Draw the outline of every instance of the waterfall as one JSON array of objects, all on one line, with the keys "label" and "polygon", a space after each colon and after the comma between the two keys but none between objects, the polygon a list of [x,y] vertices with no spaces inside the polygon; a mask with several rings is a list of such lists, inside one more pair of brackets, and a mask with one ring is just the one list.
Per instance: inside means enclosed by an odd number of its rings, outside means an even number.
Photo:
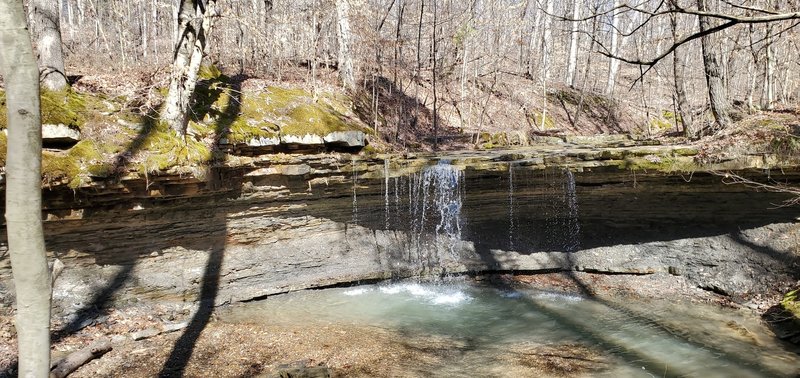
[{"label": "waterfall", "polygon": [[509,217],[508,240],[509,250],[514,250],[515,225],[514,214],[514,164],[509,162],[508,170],[509,174],[508,191],[508,211]]},{"label": "waterfall", "polygon": [[384,173],[383,171],[384,177],[384,226],[387,230],[389,227],[390,218],[389,197],[389,160],[385,158],[384,163]]},{"label": "waterfall", "polygon": [[565,170],[566,180],[565,187],[566,221],[565,229],[566,243],[564,247],[565,251],[570,252],[578,250],[580,245],[580,226],[578,216],[578,202],[576,192],[575,178],[573,172],[569,170]]},{"label": "waterfall", "polygon": [[352,207],[352,223],[358,226],[358,208],[357,195],[358,177],[358,173],[356,169],[356,160],[354,156],[351,160],[352,166],[352,190],[353,194]]},{"label": "waterfall", "polygon": [[[457,257],[456,244],[461,240],[463,224],[461,213],[464,195],[463,172],[443,160],[436,165],[428,167],[421,172],[411,176],[409,192],[410,199],[409,214],[412,244],[421,263],[434,264],[439,261],[437,243],[444,239],[447,244],[447,249],[452,257]],[[433,233],[433,244],[424,245]]]}]

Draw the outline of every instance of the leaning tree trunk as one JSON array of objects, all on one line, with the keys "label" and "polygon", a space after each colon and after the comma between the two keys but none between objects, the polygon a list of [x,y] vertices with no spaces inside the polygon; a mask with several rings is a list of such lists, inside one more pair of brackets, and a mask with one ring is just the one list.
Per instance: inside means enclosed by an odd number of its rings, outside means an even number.
[{"label": "leaning tree trunk", "polygon": [[[706,35],[701,38],[702,52],[710,103],[711,109],[717,124],[720,128],[725,128],[731,123],[730,114],[730,105],[727,98],[727,93],[723,78],[722,71],[719,63],[714,39],[712,35]],[[701,33],[712,28],[711,21],[709,17],[700,16],[699,21],[700,29]],[[697,0],[698,7],[701,12],[708,11],[706,4],[706,0]]]},{"label": "leaning tree trunk", "polygon": [[352,44],[352,35],[349,20],[349,5],[348,0],[336,0],[336,13],[338,28],[338,68],[339,76],[345,88],[351,90],[355,88],[354,66],[351,48]]},{"label": "leaning tree trunk", "polygon": [[32,3],[33,24],[34,35],[36,36],[42,84],[49,90],[62,90],[68,86],[63,55],[59,11],[59,1],[49,0],[34,0]]},{"label": "leaning tree trunk", "polygon": [[51,283],[46,259],[41,217],[41,125],[39,87],[39,71],[26,25],[26,19],[21,0],[0,0],[0,58],[0,72],[5,80],[8,134],[6,166],[6,217],[8,244],[16,293],[17,308],[16,321],[20,377],[47,377],[49,372],[50,346],[50,303]]},{"label": "leaning tree trunk", "polygon": [[185,135],[188,122],[189,106],[197,83],[199,71],[206,48],[214,17],[217,15],[215,0],[204,1],[200,0],[182,0],[179,5],[178,14],[178,29],[173,61],[172,74],[168,92],[161,115],[161,120],[167,123],[169,127],[181,136]]}]

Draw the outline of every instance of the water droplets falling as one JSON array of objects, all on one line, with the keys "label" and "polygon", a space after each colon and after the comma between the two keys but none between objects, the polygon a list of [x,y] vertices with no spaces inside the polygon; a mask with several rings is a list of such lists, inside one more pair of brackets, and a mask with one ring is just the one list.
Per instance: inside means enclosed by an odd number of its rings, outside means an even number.
[{"label": "water droplets falling", "polygon": [[[446,161],[441,161],[436,165],[427,167],[420,172],[407,176],[407,185],[399,185],[396,180],[395,204],[402,198],[407,198],[407,204],[400,204],[393,216],[397,225],[400,219],[406,218],[409,238],[409,262],[427,269],[438,269],[444,253],[454,258],[458,258],[457,245],[461,240],[464,223],[462,216],[462,210],[464,198],[464,173]],[[400,191],[407,190],[407,196]]]},{"label": "water droplets falling", "polygon": [[509,175],[508,186],[508,203],[509,225],[508,234],[509,238],[509,249],[514,250],[515,225],[514,214],[514,206],[515,208],[514,199],[514,164],[509,162],[508,171]]},{"label": "water droplets falling", "polygon": [[390,214],[389,197],[390,199],[389,190],[389,179],[390,181],[389,172],[389,160],[385,158],[384,163],[384,173],[383,171],[384,177],[384,227],[388,229],[390,220]]},{"label": "water droplets falling", "polygon": [[572,171],[568,170],[565,170],[565,176],[566,176],[564,193],[566,208],[566,222],[564,231],[566,235],[565,241],[566,243],[564,247],[566,252],[572,252],[578,250],[580,245],[580,225],[578,217],[578,201],[576,191],[575,177]]},{"label": "water droplets falling", "polygon": [[352,218],[351,222],[356,225],[358,225],[358,206],[357,195],[358,177],[358,173],[356,167],[356,160],[354,156],[351,160],[352,166],[352,189],[353,197],[352,204]]}]

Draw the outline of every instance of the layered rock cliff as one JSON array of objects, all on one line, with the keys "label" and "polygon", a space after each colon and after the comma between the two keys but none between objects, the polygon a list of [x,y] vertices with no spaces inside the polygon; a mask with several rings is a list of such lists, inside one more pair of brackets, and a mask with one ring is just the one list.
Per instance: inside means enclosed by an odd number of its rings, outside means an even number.
[{"label": "layered rock cliff", "polygon": [[[700,287],[741,298],[776,288],[797,279],[800,232],[797,208],[773,206],[788,197],[779,193],[757,192],[743,185],[723,185],[719,176],[697,172],[692,149],[655,147],[605,148],[570,146],[550,146],[497,152],[367,157],[338,153],[308,155],[286,154],[238,158],[208,169],[204,175],[140,176],[132,173],[115,179],[98,179],[75,190],[62,186],[44,189],[47,250],[68,266],[56,284],[54,299],[61,310],[142,300],[193,301],[202,296],[214,298],[216,304],[251,300],[289,291],[392,278],[482,272],[582,271],[615,274],[680,274]],[[800,170],[765,170],[770,160],[760,157],[737,163],[740,173],[751,178],[800,183]],[[10,304],[12,284],[4,240],[0,254],[0,298]],[[447,173],[430,173],[437,164],[446,166]]]}]

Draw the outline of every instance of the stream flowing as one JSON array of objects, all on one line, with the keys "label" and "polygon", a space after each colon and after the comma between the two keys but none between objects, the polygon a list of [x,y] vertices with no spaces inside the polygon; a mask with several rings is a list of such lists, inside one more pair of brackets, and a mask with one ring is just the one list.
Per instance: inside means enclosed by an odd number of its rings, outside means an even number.
[{"label": "stream flowing", "polygon": [[[582,354],[570,355],[570,351],[595,350],[602,360],[590,375],[611,377],[630,376],[748,377],[795,376],[800,365],[798,355],[786,350],[754,316],[746,312],[699,304],[688,306],[672,301],[650,300],[617,301],[535,290],[518,290],[503,286],[461,280],[456,282],[436,283],[402,282],[298,292],[274,297],[236,307],[221,314],[221,320],[229,322],[262,322],[266,324],[322,328],[327,325],[343,325],[361,327],[377,327],[393,332],[401,343],[411,344],[420,339],[433,338],[450,340],[453,351],[441,346],[442,364],[413,368],[423,376],[498,376],[513,376],[526,372],[508,364],[507,354],[527,348],[563,346],[564,358],[582,358]],[[408,361],[410,369],[415,361]]]}]

